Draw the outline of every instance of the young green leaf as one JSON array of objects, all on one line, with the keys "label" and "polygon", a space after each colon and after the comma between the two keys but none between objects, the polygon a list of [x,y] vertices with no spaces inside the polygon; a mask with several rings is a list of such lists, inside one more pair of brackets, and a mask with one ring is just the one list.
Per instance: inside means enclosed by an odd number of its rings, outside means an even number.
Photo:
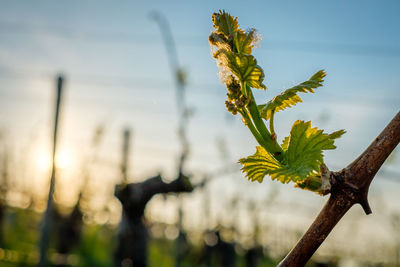
[{"label": "young green leaf", "polygon": [[300,92],[305,93],[309,92],[314,94],[314,89],[318,88],[318,87],[322,86],[323,79],[326,75],[324,71],[325,70],[321,70],[316,73],[308,80],[291,88],[286,90],[280,94],[276,96],[266,104],[260,105],[258,106],[260,113],[261,117],[267,120],[269,119],[273,110],[276,112],[295,105],[299,102],[302,102],[301,98],[296,94]]},{"label": "young green leaf", "polygon": [[298,174],[302,178],[306,178],[312,171],[319,172],[320,166],[323,162],[323,150],[328,150],[335,149],[334,140],[338,138],[346,132],[342,129],[331,134],[327,134],[317,128],[311,128],[311,122],[306,122],[298,120],[293,125],[290,134],[288,147],[285,153],[285,159],[287,166]]},{"label": "young green leaf", "polygon": [[242,54],[238,54],[228,50],[224,49],[219,49],[215,54],[214,52],[214,57],[218,60],[220,65],[226,68],[233,74],[234,74],[239,81],[244,82],[251,87],[259,89],[266,89],[266,86],[262,83],[264,79],[264,73],[261,67],[257,65],[257,60],[251,55]]},{"label": "young green leaf", "polygon": [[289,147],[290,136],[287,137],[286,136],[282,142],[282,145],[281,146],[284,151],[287,151],[288,145]]},{"label": "young green leaf", "polygon": [[243,33],[244,32],[236,32],[234,36],[234,42],[237,52],[238,53],[251,54],[254,46],[255,39],[255,29],[252,29],[247,32]]},{"label": "young green leaf", "polygon": [[270,175],[273,180],[276,179],[283,183],[287,183],[294,180],[298,180],[296,174],[291,172],[291,170],[271,156],[263,147],[257,145],[256,149],[257,149],[255,154],[246,158],[243,158],[238,161],[243,165],[241,170],[246,173],[249,180],[253,181],[257,181],[261,183],[266,175]]},{"label": "young green leaf", "polygon": [[221,33],[225,35],[227,37],[231,36],[233,33],[239,31],[239,32],[243,32],[243,31],[239,29],[239,25],[236,18],[227,13],[223,10],[223,11],[219,10],[219,12],[212,15],[212,19],[213,25],[216,30],[217,33]]},{"label": "young green leaf", "polygon": [[320,172],[320,167],[323,162],[323,150],[335,149],[334,139],[338,138],[346,131],[342,130],[329,134],[324,133],[316,128],[311,128],[311,122],[296,121],[291,130],[290,136],[284,139],[282,146],[285,152],[284,159],[281,163],[275,159],[262,147],[257,147],[257,151],[254,155],[238,160],[243,165],[242,170],[250,180],[262,182],[265,175],[270,175],[273,180],[276,179],[283,183],[294,182],[301,182],[311,175],[314,176]]}]

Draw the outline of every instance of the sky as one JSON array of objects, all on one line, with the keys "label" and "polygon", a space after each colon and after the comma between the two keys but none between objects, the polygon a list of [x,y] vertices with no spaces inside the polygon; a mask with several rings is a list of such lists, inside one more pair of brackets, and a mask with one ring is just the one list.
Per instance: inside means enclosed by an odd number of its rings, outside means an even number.
[{"label": "sky", "polygon": [[[117,1],[0,1],[0,127],[3,131],[3,142],[13,154],[15,165],[22,161],[24,166],[14,170],[19,185],[34,189],[39,194],[45,195],[47,179],[45,163],[51,150],[50,146],[56,75],[63,74],[65,81],[60,128],[59,151],[65,155],[66,167],[60,170],[58,179],[59,201],[72,206],[82,182],[81,176],[83,161],[91,156],[90,140],[97,125],[103,125],[105,129],[104,138],[99,149],[96,168],[91,169],[91,185],[100,191],[94,201],[100,208],[104,205],[118,206],[112,194],[114,184],[119,181],[118,167],[120,163],[122,131],[127,126],[133,130],[132,153],[130,160],[130,181],[140,181],[161,171],[166,181],[176,177],[177,161],[180,149],[177,134],[178,112],[176,107],[175,88],[159,26],[150,16],[151,12],[160,12],[168,20],[175,42],[180,65],[185,69],[188,79],[186,90],[187,104],[193,111],[188,128],[191,151],[186,170],[197,182],[203,175],[255,152],[256,143],[238,117],[232,117],[224,108],[226,92],[217,75],[217,68],[208,44],[208,35],[212,29],[211,14],[221,8],[237,17],[242,28],[256,28],[263,38],[254,54],[266,75],[265,82],[269,90],[256,92],[257,103],[266,102],[284,89],[306,80],[318,70],[325,69],[327,73],[324,85],[315,94],[303,96],[304,103],[277,115],[275,123],[279,140],[285,137],[296,119],[311,120],[314,125],[329,131],[344,129],[348,132],[337,143],[338,149],[325,153],[328,167],[334,170],[344,167],[360,154],[398,111],[400,106],[400,36],[398,32],[400,24],[400,3],[396,1],[251,1]],[[267,180],[262,184],[250,183],[237,172],[211,182],[210,189],[214,217],[234,195],[238,194],[244,199],[264,200],[272,188],[278,188],[280,200],[288,203],[301,203],[314,214],[326,199]],[[382,203],[387,209],[383,217],[393,211],[399,212],[397,192],[400,184],[387,179],[400,179],[396,167],[400,165],[399,156],[385,167],[392,175],[378,175],[371,188],[372,206]],[[157,198],[151,203],[149,213],[172,222],[176,219],[175,205],[166,205]],[[201,202],[201,194],[194,194],[193,198],[185,197],[188,209],[196,209]],[[216,139],[224,139],[228,153],[223,159],[216,145]],[[277,212],[273,220],[291,221],[292,212],[281,214]],[[304,214],[295,218],[305,226],[313,219]],[[367,216],[369,223],[380,223],[378,215]],[[351,213],[361,215],[357,206]],[[164,214],[156,213],[164,207]]]}]

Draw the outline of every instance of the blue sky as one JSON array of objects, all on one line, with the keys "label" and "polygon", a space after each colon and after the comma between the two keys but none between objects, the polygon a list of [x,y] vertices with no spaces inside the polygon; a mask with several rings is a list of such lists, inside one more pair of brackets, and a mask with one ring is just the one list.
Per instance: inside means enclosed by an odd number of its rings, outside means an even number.
[{"label": "blue sky", "polygon": [[[131,175],[136,182],[161,170],[169,180],[175,175],[179,146],[176,135],[177,117],[173,82],[158,25],[148,17],[152,10],[162,12],[168,20],[177,45],[179,60],[188,73],[187,102],[196,111],[189,125],[189,138],[192,148],[187,172],[197,173],[218,168],[222,163],[214,142],[217,136],[224,137],[231,153],[230,161],[234,162],[239,158],[253,153],[255,142],[238,118],[230,118],[224,107],[225,90],[218,80],[216,64],[211,56],[207,39],[211,29],[211,13],[223,8],[238,18],[243,28],[255,27],[264,37],[254,55],[266,73],[267,92],[257,92],[258,103],[266,101],[284,89],[307,79],[319,69],[326,69],[325,86],[315,94],[304,96],[304,102],[292,109],[277,115],[276,125],[279,138],[286,136],[295,119],[313,120],[313,124],[329,131],[345,128],[347,133],[338,143],[338,149],[327,153],[326,161],[335,169],[343,167],[360,153],[398,111],[400,106],[400,36],[398,32],[400,24],[400,3],[395,1],[254,1],[250,3],[243,1],[54,1],[1,1],[0,9],[0,125],[5,131],[8,145],[17,151],[15,157],[22,157],[24,148],[30,146],[26,157],[32,159],[49,150],[49,141],[55,74],[62,73],[67,77],[61,129],[60,149],[66,149],[76,165],[60,179],[60,185],[77,185],[63,194],[66,202],[75,196],[80,182],[71,173],[79,173],[79,165],[88,149],[90,137],[96,125],[104,122],[107,126],[101,157],[106,162],[97,176],[95,184],[111,197],[113,184],[117,181],[122,127],[128,125],[134,129],[133,153]],[[249,183],[238,174],[215,182],[212,191],[227,198],[239,192],[246,198],[262,198],[272,182],[268,180],[261,185]],[[322,203],[317,197],[280,185],[283,191],[282,195]],[[32,183],[42,189],[47,177],[36,170],[36,179],[20,183]],[[250,196],[240,191],[243,184],[251,192]],[[387,183],[383,182],[376,189],[386,190]],[[400,164],[398,160],[391,164],[393,169]]]}]

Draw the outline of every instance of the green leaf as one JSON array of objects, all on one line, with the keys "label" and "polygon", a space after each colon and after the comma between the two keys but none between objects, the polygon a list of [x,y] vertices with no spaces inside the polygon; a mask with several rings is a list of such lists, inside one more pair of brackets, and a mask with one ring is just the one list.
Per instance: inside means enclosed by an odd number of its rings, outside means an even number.
[{"label": "green leaf", "polygon": [[336,139],[341,137],[345,132],[345,130],[338,130],[340,131],[336,131],[330,134],[329,135],[330,138],[332,139]]},{"label": "green leaf", "polygon": [[318,87],[322,86],[323,79],[326,75],[325,70],[321,70],[316,73],[308,80],[291,88],[286,90],[280,94],[276,96],[266,104],[260,105],[258,106],[260,113],[261,117],[267,120],[269,119],[273,110],[276,112],[295,105],[299,102],[302,102],[301,98],[296,94],[300,92],[305,93],[309,92],[314,94],[314,89],[318,88]]},{"label": "green leaf", "polygon": [[242,170],[250,180],[261,182],[266,175],[270,175],[273,180],[276,179],[283,183],[294,182],[301,182],[309,177],[317,175],[320,171],[320,166],[323,162],[323,150],[335,149],[334,143],[334,139],[338,138],[346,131],[342,130],[329,134],[315,128],[311,128],[311,122],[296,121],[291,130],[290,136],[285,138],[282,145],[284,151],[284,158],[281,163],[273,157],[262,147],[257,147],[257,151],[254,155],[238,160],[243,165]]},{"label": "green leaf", "polygon": [[266,89],[266,86],[262,83],[264,79],[264,73],[261,67],[257,65],[257,60],[251,55],[242,54],[238,54],[225,49],[221,49],[214,53],[214,57],[219,61],[221,65],[227,68],[237,77],[239,81],[244,82],[251,87],[259,89]]},{"label": "green leaf", "polygon": [[282,145],[281,146],[284,151],[286,151],[288,147],[290,139],[290,136],[287,137],[286,136],[282,142]]},{"label": "green leaf", "polygon": [[227,37],[231,36],[234,32],[238,32],[237,31],[241,32],[243,31],[239,29],[239,25],[237,21],[237,18],[232,16],[228,13],[223,10],[223,11],[219,10],[219,12],[212,15],[212,19],[213,25],[217,32],[218,33],[222,33]]},{"label": "green leaf", "polygon": [[245,82],[248,86],[259,89],[266,89],[266,87],[263,83],[264,77],[264,73],[261,67],[257,65],[257,60],[251,54],[255,42],[257,38],[254,28],[246,32],[239,28],[239,25],[236,18],[221,10],[219,12],[213,14],[212,19],[215,29],[208,38],[213,50],[215,46],[218,50],[213,55],[218,61],[219,66],[227,69],[238,78],[239,82]]},{"label": "green leaf", "polygon": [[234,42],[236,49],[239,54],[241,53],[248,54],[250,55],[252,52],[255,35],[255,29],[252,29],[247,32],[236,32],[234,35]]},{"label": "green leaf", "polygon": [[246,158],[243,158],[238,161],[243,165],[241,170],[246,173],[249,180],[254,181],[262,182],[266,175],[270,175],[273,180],[276,179],[284,183],[288,183],[295,174],[291,173],[290,169],[289,169],[270,155],[263,147],[257,146],[257,150],[255,154]]},{"label": "green leaf", "polygon": [[319,173],[320,169],[320,166],[323,162],[323,150],[328,150],[335,149],[334,140],[338,138],[346,132],[343,130],[337,131],[331,134],[327,134],[317,128],[311,128],[311,122],[306,122],[298,120],[293,125],[290,134],[288,146],[285,155],[285,162],[289,168],[295,172],[302,179],[304,179],[314,171]]}]

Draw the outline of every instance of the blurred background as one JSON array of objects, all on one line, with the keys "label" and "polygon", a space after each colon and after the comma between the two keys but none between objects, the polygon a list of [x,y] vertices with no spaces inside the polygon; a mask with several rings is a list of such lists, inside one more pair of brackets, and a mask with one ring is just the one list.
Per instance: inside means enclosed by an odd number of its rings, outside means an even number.
[{"label": "blurred background", "polygon": [[[147,266],[275,266],[294,245],[316,216],[327,198],[266,179],[262,184],[249,182],[239,170],[238,159],[254,153],[256,142],[237,116],[233,117],[225,108],[226,90],[218,78],[216,62],[211,56],[208,37],[212,29],[211,14],[222,9],[237,17],[242,28],[256,28],[263,38],[254,53],[265,74],[266,91],[257,90],[257,103],[265,102],[283,90],[307,79],[318,70],[326,69],[325,85],[314,94],[302,96],[304,102],[277,115],[275,121],[279,141],[286,137],[295,119],[311,120],[314,125],[329,132],[344,128],[347,132],[337,143],[337,150],[325,152],[326,165],[333,171],[346,166],[362,152],[398,111],[400,106],[400,3],[396,1],[280,1],[217,1],[0,1],[0,266],[35,266],[40,259],[40,248],[46,247],[47,259],[43,266],[137,266],[132,261],[116,260],[124,227],[121,201],[114,196],[115,186],[126,187],[130,182],[139,184],[160,173],[162,185],[176,180],[180,173],[190,177],[195,190],[185,193],[156,194],[142,205],[145,219],[138,223],[148,229]],[[395,150],[374,180],[370,190],[370,203],[374,214],[366,216],[357,205],[344,217],[314,256],[310,266],[400,266],[400,157]],[[62,88],[55,160],[54,198],[51,202],[50,228],[43,227],[52,171],[52,154],[58,76],[62,77]],[[46,234],[49,238],[47,248],[43,239]]]}]

